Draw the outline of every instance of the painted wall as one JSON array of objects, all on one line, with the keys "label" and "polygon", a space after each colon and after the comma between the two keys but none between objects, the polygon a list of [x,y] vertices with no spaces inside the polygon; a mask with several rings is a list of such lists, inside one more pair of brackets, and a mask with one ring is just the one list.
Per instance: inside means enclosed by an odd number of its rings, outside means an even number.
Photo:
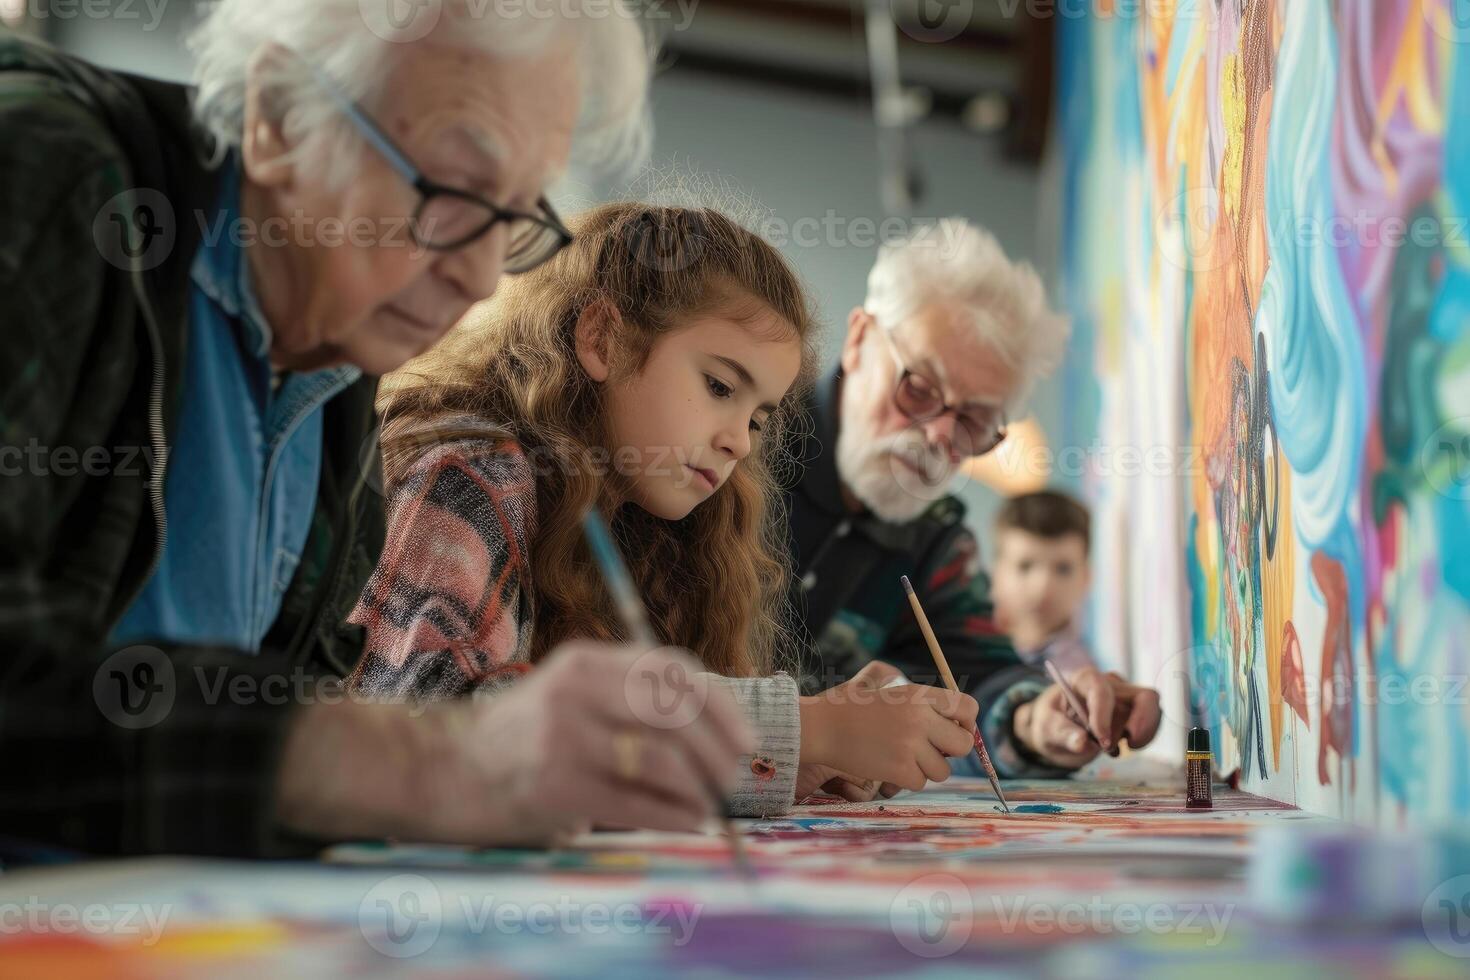
[{"label": "painted wall", "polygon": [[[1470,815],[1470,255],[1470,1],[1457,0],[1222,0],[1116,5],[1100,0],[1090,17],[1063,23],[1063,110],[1067,179],[1064,260],[1069,300],[1082,340],[1071,361],[1070,441],[1109,447],[1110,462],[1093,459],[1087,487],[1099,513],[1097,641],[1130,652],[1132,671],[1166,687],[1167,738],[1177,741],[1192,717],[1209,723],[1222,769],[1241,769],[1247,788],[1315,810],[1394,827]],[[1127,446],[1143,459],[1140,468],[1122,466]]]}]

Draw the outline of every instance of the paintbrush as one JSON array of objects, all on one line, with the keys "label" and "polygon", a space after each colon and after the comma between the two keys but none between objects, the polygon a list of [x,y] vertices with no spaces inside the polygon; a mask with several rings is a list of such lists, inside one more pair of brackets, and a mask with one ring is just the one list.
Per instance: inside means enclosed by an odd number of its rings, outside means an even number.
[{"label": "paintbrush", "polygon": [[[1049,676],[1061,689],[1076,720],[1084,729],[1089,739],[1101,749],[1102,741],[1092,729],[1080,699],[1055,664],[1049,660],[1044,660],[1043,665]],[[1116,745],[1107,750],[1110,756],[1115,757],[1119,755],[1119,749]]]},{"label": "paintbrush", "polygon": [[[641,648],[654,649],[662,645],[655,636],[649,621],[646,609],[601,513],[593,506],[583,518],[584,533],[633,644]],[[740,875],[748,880],[754,879],[754,871],[749,861],[740,832],[731,821],[725,796],[715,787],[707,784],[707,789],[715,802],[715,811],[723,832],[729,840],[734,864]]]},{"label": "paintbrush", "polygon": [[[901,581],[936,665],[948,689],[956,694],[960,692],[926,615],[908,577],[903,575]],[[974,733],[974,748],[1005,813],[1011,812],[1000,786],[997,774],[991,761],[977,723],[977,727]]]}]

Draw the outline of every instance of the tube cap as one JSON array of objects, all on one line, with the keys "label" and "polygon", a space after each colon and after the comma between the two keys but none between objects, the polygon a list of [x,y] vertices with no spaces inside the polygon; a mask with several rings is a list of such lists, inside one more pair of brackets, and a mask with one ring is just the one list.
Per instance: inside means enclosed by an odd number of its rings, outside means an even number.
[{"label": "tube cap", "polygon": [[1209,729],[1196,727],[1189,731],[1187,743],[1187,751],[1196,752],[1211,752],[1211,742]]}]

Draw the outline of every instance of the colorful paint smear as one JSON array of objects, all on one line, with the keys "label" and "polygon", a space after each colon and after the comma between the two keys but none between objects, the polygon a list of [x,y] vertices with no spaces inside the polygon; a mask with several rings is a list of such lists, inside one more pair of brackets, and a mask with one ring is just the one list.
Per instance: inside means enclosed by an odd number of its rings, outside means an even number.
[{"label": "colorful paint smear", "polygon": [[[1080,345],[1071,362],[1073,443],[1110,447],[1115,465],[1099,459],[1088,479],[1098,531],[1097,645],[1121,667],[1164,691],[1166,752],[1192,723],[1212,727],[1221,768],[1240,771],[1245,788],[1317,811],[1390,827],[1462,819],[1470,810],[1470,323],[1470,6],[1458,0],[1233,0],[1090,7],[1091,17],[1060,20],[1067,194],[1064,262]],[[1125,448],[1167,464],[1126,471],[1116,459]]]},{"label": "colorful paint smear", "polygon": [[[356,845],[333,849],[325,865],[161,860],[63,868],[0,878],[0,908],[15,909],[0,937],[0,976],[236,977],[381,975],[645,978],[688,975],[707,977],[1090,976],[1228,975],[1285,961],[1346,976],[1455,976],[1458,963],[1428,942],[1422,928],[1387,919],[1348,934],[1314,928],[1285,928],[1252,913],[1247,877],[1257,833],[1329,832],[1338,822],[1222,787],[1223,813],[1190,813],[1175,790],[1113,784],[1012,782],[1007,796],[1059,812],[999,814],[983,780],[959,781],[884,803],[810,806],[778,819],[740,821],[748,852],[759,872],[753,883],[731,873],[728,847],[716,834],[592,833],[557,851],[476,850],[408,845]],[[156,934],[139,933],[139,908],[160,924]],[[64,923],[48,918],[57,909],[70,913]]]}]

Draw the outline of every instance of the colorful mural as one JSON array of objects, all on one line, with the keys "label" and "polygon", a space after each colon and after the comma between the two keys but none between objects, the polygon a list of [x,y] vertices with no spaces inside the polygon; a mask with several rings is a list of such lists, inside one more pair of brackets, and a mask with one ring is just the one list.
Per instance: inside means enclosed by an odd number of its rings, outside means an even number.
[{"label": "colorful mural", "polygon": [[[1191,722],[1210,724],[1223,770],[1240,769],[1245,788],[1311,809],[1387,826],[1463,817],[1470,812],[1470,290],[1470,3],[1465,0],[1206,0],[1125,4],[1102,1],[1062,26],[1062,104],[1068,206],[1064,256],[1069,301],[1084,343],[1072,357],[1071,441],[1095,447],[1087,489],[1098,510],[1096,641],[1134,674],[1159,680],[1174,741]],[[1123,470],[1121,448],[1167,464]]]}]

